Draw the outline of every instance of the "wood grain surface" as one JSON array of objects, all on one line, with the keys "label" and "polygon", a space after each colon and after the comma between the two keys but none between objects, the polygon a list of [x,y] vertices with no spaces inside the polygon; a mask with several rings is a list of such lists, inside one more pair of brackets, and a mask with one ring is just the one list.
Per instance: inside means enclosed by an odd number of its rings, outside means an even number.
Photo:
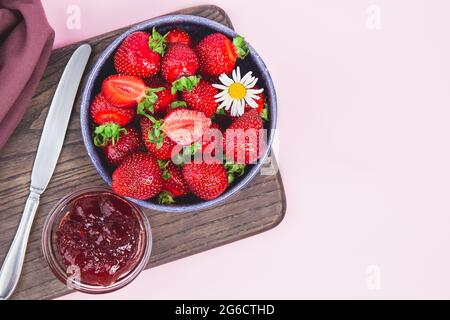
[{"label": "wood grain surface", "polygon": [[[170,214],[144,210],[148,217],[152,227],[154,243],[152,255],[147,268],[163,264],[250,236],[274,228],[283,218],[287,207],[282,183],[279,173],[269,175],[259,175],[241,192],[218,207],[202,212],[187,214]],[[4,258],[13,238],[21,216],[28,193],[32,166],[46,115],[58,81],[68,60],[78,44],[54,50],[48,66],[26,114],[8,143],[0,152],[0,262]],[[41,250],[41,235],[43,223],[48,213],[58,200],[75,189],[90,186],[106,186],[89,160],[82,141],[79,119],[80,98],[77,98],[60,158],[48,188],[42,196],[41,201],[31,233],[22,276],[13,299],[51,299],[71,292],[60,281],[56,279],[48,267]],[[202,16],[232,27],[230,19],[223,10],[215,6],[201,6],[176,12]],[[96,60],[96,56],[115,38],[128,28],[124,28],[85,41],[94,48],[88,67]]]}]

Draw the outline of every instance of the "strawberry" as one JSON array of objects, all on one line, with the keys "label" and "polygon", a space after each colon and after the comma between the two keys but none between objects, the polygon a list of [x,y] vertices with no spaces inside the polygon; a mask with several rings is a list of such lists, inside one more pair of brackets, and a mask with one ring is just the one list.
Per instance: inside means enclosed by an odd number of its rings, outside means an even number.
[{"label": "strawberry", "polygon": [[[255,101],[258,105],[258,107],[256,109],[259,114],[263,114],[262,113],[265,107],[265,102],[266,102],[264,93],[260,93],[256,95],[260,98],[259,99],[255,99]],[[246,104],[245,107],[245,112],[247,112],[253,109],[255,109]],[[254,87],[253,89],[259,89],[258,87]]]},{"label": "strawberry", "polygon": [[123,162],[128,156],[140,149],[140,139],[138,131],[132,127],[126,127],[126,132],[121,133],[120,137],[115,143],[109,142],[106,145],[103,149],[104,154],[108,162],[113,165],[116,166]]},{"label": "strawberry", "polygon": [[113,172],[112,179],[112,188],[114,192],[120,195],[137,199],[144,200],[151,198],[160,193],[163,185],[163,180],[158,162],[154,156],[139,152],[131,155]]},{"label": "strawberry", "polygon": [[161,96],[162,100],[157,107],[163,107],[175,97],[170,97],[167,87],[160,87],[156,88],[148,87],[142,79],[135,76],[123,75],[112,75],[105,79],[102,84],[102,94],[109,102],[119,107],[126,108],[133,108],[138,104],[137,113],[145,116],[148,112],[153,113],[155,110],[155,106]]},{"label": "strawberry", "polygon": [[169,46],[176,43],[183,44],[187,46],[191,46],[192,44],[192,40],[188,33],[180,29],[174,29],[170,31],[169,31],[166,36],[166,42]]},{"label": "strawberry", "polygon": [[[169,111],[171,103],[177,99],[177,95],[171,92],[171,87],[161,79],[157,78],[150,78],[145,80],[146,85],[150,88],[155,90],[156,98],[157,98],[155,103],[149,107],[149,111],[153,114],[163,114]],[[161,88],[163,90],[158,90]]]},{"label": "strawberry", "polygon": [[[260,115],[263,120],[268,121],[268,108],[266,99],[264,93],[258,93],[260,94],[255,94],[260,98],[255,100],[258,106],[259,107],[255,108],[250,107],[246,102],[244,112],[248,112],[254,109],[258,110],[257,111]],[[232,119],[234,120],[235,119],[240,117],[238,116],[232,116],[230,110],[226,111],[222,109],[222,111]],[[255,89],[259,89],[256,86]]]},{"label": "strawberry", "polygon": [[233,42],[223,34],[219,33],[214,33],[207,36],[200,41],[197,46],[196,49],[199,61],[199,72],[207,76],[212,76],[216,77],[222,74],[230,74],[235,67],[237,58],[243,59],[247,56],[249,52],[244,38],[238,36],[233,39]]},{"label": "strawberry", "polygon": [[206,156],[209,155],[214,156],[216,152],[217,151],[222,152],[222,135],[220,126],[216,123],[212,121],[211,127],[207,129],[201,140],[202,145],[201,149],[202,153]]},{"label": "strawberry", "polygon": [[174,198],[186,195],[189,191],[188,187],[183,177],[180,169],[170,161],[158,161],[159,164],[162,171],[163,183],[163,191],[159,195],[159,203],[164,204],[168,204],[176,202],[172,199]]},{"label": "strawberry", "polygon": [[96,96],[94,100],[90,106],[90,114],[92,119],[94,123],[100,125],[108,123],[115,123],[120,126],[124,126],[131,122],[135,115],[135,111],[132,109],[126,109],[117,107],[112,104],[100,93]]},{"label": "strawberry", "polygon": [[141,126],[142,135],[142,139],[147,150],[149,152],[161,160],[167,160],[171,159],[173,149],[177,144],[165,135],[159,143],[149,135],[154,125],[154,124],[149,118],[143,117],[140,122]]},{"label": "strawberry", "polygon": [[151,36],[145,32],[140,31],[130,34],[122,43],[117,50],[114,57],[114,64],[118,73],[123,74],[137,76],[143,78],[155,75],[159,72],[161,56],[164,50],[164,42],[161,35],[154,29]]},{"label": "strawberry", "polygon": [[125,75],[112,75],[105,79],[102,84],[102,89],[101,91],[104,97],[111,103],[119,107],[126,108],[132,108],[145,97],[145,92],[147,88],[143,80],[135,76]]},{"label": "strawberry", "polygon": [[188,110],[183,108],[178,108],[168,113],[163,120],[163,123],[161,129],[166,135],[176,143],[182,146],[187,146],[200,139],[205,132],[211,125],[211,119],[206,117],[204,113],[192,110]]},{"label": "strawberry", "polygon": [[195,75],[197,71],[198,65],[198,59],[194,51],[189,47],[183,44],[172,44],[168,49],[162,61],[161,70],[163,77],[170,83],[172,83],[179,79],[183,77],[187,77]]},{"label": "strawberry", "polygon": [[215,95],[218,94],[219,90],[212,86],[212,84],[204,80],[200,80],[200,82],[191,91],[187,90],[183,91],[182,95],[183,99],[191,109],[203,112],[206,117],[211,117],[216,113],[218,105],[216,101]]},{"label": "strawberry", "polygon": [[184,164],[182,171],[183,176],[190,190],[198,197],[204,200],[210,200],[218,197],[225,191],[228,185],[228,176],[223,164],[217,163],[208,163],[204,162],[198,163],[193,162]]},{"label": "strawberry", "polygon": [[263,129],[263,123],[261,117],[256,109],[254,109],[244,113],[241,117],[235,119],[225,132],[223,139],[223,149],[227,159],[235,163],[242,164],[242,163],[247,164],[254,163],[262,154],[265,148],[262,129]]}]

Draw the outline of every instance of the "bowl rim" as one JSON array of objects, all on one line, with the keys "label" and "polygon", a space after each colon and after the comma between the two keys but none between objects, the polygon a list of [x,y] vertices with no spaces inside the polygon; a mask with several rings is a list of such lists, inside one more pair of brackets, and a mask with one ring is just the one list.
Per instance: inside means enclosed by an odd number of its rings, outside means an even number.
[{"label": "bowl rim", "polygon": [[[83,141],[88,154],[97,171],[105,182],[111,187],[112,183],[112,179],[103,165],[92,140],[89,127],[89,106],[94,84],[103,66],[117,48],[127,36],[134,32],[144,30],[148,30],[155,26],[162,24],[178,24],[189,23],[213,29],[217,32],[220,32],[232,38],[238,35],[235,31],[220,23],[209,19],[197,16],[177,14],[178,15],[168,15],[147,20],[136,25],[130,28],[117,37],[106,47],[90,70],[83,86],[81,106],[80,109],[80,122]],[[268,131],[267,147],[263,154],[256,164],[237,182],[229,188],[220,196],[212,200],[191,204],[169,205],[163,205],[155,203],[149,200],[139,200],[128,197],[123,197],[128,200],[143,207],[157,211],[177,213],[184,213],[203,210],[207,209],[222,203],[247,185],[260,171],[261,167],[268,157],[274,139],[277,121],[277,96],[271,76],[263,60],[252,46],[248,44],[249,51],[266,83],[266,89],[267,95],[271,102],[269,105],[271,127]]]}]

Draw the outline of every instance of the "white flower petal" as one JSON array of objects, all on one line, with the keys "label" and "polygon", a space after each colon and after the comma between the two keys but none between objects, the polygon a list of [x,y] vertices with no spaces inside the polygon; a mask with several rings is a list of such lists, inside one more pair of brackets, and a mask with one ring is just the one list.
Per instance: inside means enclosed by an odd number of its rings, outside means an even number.
[{"label": "white flower petal", "polygon": [[219,103],[220,102],[224,101],[229,98],[230,97],[228,97],[225,95],[219,98],[215,99],[215,102]]},{"label": "white flower petal", "polygon": [[237,77],[236,70],[235,68],[232,72],[232,78],[235,83],[238,82]]},{"label": "white flower petal", "polygon": [[265,90],[262,88],[260,89],[247,89],[247,93],[250,94],[259,94],[263,92]]},{"label": "white flower petal", "polygon": [[241,75],[240,68],[239,66],[235,69],[237,70],[236,73],[237,73],[236,80],[234,81],[238,82],[241,82]]},{"label": "white flower petal", "polygon": [[223,90],[225,91],[222,91],[215,95],[214,98],[220,98],[227,94],[228,92],[228,90]]},{"label": "white flower petal", "polygon": [[212,84],[212,86],[220,90],[228,90],[228,86],[223,85],[219,84]]},{"label": "white flower petal", "polygon": [[227,104],[226,105],[225,110],[230,110],[231,106],[232,108],[233,103],[235,100],[231,98],[227,100]]},{"label": "white flower petal", "polygon": [[246,97],[256,100],[258,100],[261,98],[257,95],[253,94],[247,94]]},{"label": "white flower petal", "polygon": [[248,105],[253,108],[257,108],[258,106],[258,105],[255,101],[255,100],[249,97],[246,97],[245,100]]},{"label": "white flower petal", "polygon": [[224,100],[218,107],[218,109],[222,109],[222,108],[226,107],[226,106],[228,102],[228,100]]},{"label": "white flower petal", "polygon": [[248,89],[253,88],[256,84],[258,80],[258,78],[254,78],[252,82],[249,84],[247,86]]},{"label": "white flower petal", "polygon": [[232,116],[236,116],[237,114],[238,106],[236,105],[240,102],[238,100],[234,100],[232,101],[231,110],[231,114]]},{"label": "white flower petal", "polygon": [[225,74],[221,74],[223,75],[219,76],[219,79],[225,86],[229,86],[235,82],[229,77]]},{"label": "white flower petal", "polygon": [[245,101],[246,100],[242,99],[241,98],[240,103],[239,116],[243,115],[245,111]]},{"label": "white flower petal", "polygon": [[241,112],[241,100],[235,100],[232,112],[234,116],[240,116]]},{"label": "white flower petal", "polygon": [[241,78],[241,83],[245,86],[247,82],[250,78],[254,78],[252,77],[252,73],[251,71],[247,73],[246,73],[242,79]]}]

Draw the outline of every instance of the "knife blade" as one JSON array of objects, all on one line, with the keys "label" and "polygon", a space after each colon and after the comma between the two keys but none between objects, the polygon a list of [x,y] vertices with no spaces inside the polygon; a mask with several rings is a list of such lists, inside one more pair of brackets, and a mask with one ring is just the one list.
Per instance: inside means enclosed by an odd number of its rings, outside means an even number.
[{"label": "knife blade", "polygon": [[0,300],[10,298],[16,287],[21,273],[29,235],[33,220],[39,204],[40,195],[44,192],[52,176],[61,151],[73,106],[80,82],[91,52],[91,48],[87,43],[77,48],[71,57],[65,68],[57,87],[47,115],[33,166],[31,178],[30,193],[25,205],[24,211],[13,241],[4,261],[0,271]]}]

